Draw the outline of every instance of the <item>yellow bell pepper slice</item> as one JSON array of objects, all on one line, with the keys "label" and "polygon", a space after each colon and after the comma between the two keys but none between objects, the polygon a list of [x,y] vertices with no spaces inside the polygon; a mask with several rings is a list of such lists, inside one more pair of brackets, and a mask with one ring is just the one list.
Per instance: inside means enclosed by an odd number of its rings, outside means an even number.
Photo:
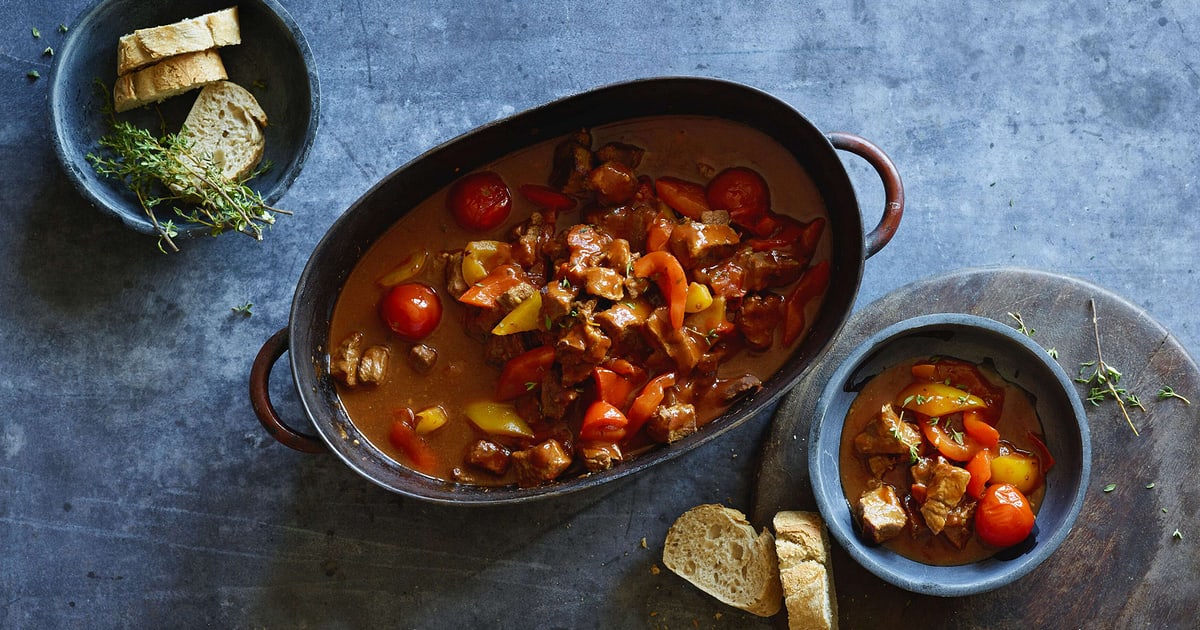
[{"label": "yellow bell pepper slice", "polygon": [[415,414],[416,421],[414,429],[417,434],[424,435],[431,433],[445,425],[448,421],[448,416],[445,410],[440,406],[434,406],[423,410]]},{"label": "yellow bell pepper slice", "polygon": [[542,302],[540,293],[536,292],[523,301],[503,318],[491,331],[494,335],[506,335],[534,330],[544,325],[540,314]]},{"label": "yellow bell pepper slice", "polygon": [[686,313],[698,313],[708,308],[713,302],[713,297],[707,286],[696,282],[689,283],[684,309]]},{"label": "yellow bell pepper slice", "polygon": [[466,414],[471,422],[482,431],[490,435],[498,435],[512,437],[534,438],[534,432],[516,411],[514,406],[510,404],[487,401],[469,403],[465,409]]},{"label": "yellow bell pepper slice", "polygon": [[429,252],[425,247],[411,253],[376,281],[381,288],[389,288],[401,284],[418,275],[423,268],[429,256]]},{"label": "yellow bell pepper slice", "polygon": [[469,285],[473,285],[483,279],[496,267],[507,260],[510,255],[510,246],[503,242],[482,240],[469,242],[464,248],[464,257],[462,261],[462,272],[465,282]]},{"label": "yellow bell pepper slice", "polygon": [[896,405],[932,417],[939,417],[953,413],[974,409],[986,408],[987,404],[980,398],[955,387],[937,382],[916,382],[903,389],[896,398]]},{"label": "yellow bell pepper slice", "polygon": [[1035,457],[1021,453],[1012,453],[994,458],[991,462],[991,474],[990,483],[1010,483],[1027,496],[1036,490],[1041,485],[1041,473],[1039,460]]}]

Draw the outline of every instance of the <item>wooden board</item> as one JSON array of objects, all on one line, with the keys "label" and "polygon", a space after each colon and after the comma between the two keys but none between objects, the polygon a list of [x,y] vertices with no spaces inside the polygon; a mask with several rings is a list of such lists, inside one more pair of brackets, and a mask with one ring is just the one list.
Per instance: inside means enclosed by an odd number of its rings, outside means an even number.
[{"label": "wooden board", "polygon": [[[837,547],[833,558],[841,627],[904,627],[915,621],[925,627],[1194,627],[1200,606],[1200,424],[1200,370],[1175,338],[1142,310],[1114,293],[1082,281],[1042,271],[1008,268],[967,269],[903,287],[854,314],[827,354],[780,404],[762,452],[755,499],[754,522],[764,526],[781,509],[815,509],[806,458],[810,420],[820,391],[840,362],[867,336],[894,322],[925,313],[958,312],[988,317],[1018,328],[1010,313],[1019,314],[1036,342],[1057,352],[1059,362],[1072,377],[1080,373],[1081,364],[1098,358],[1090,301],[1094,301],[1104,361],[1124,374],[1119,385],[1139,396],[1146,410],[1130,408],[1130,417],[1141,435],[1136,437],[1115,402],[1108,400],[1095,407],[1085,401],[1093,447],[1091,481],[1079,519],[1063,545],[1037,569],[1012,585],[977,596],[947,599],[911,594],[874,577]],[[1166,385],[1194,403],[1156,395]],[[1077,384],[1081,398],[1087,398],[1089,386]]]}]

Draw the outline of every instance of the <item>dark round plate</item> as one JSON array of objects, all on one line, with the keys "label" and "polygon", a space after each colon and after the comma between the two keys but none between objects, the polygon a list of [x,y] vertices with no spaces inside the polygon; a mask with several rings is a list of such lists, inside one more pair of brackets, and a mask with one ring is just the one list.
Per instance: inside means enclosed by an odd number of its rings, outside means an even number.
[{"label": "dark round plate", "polygon": [[[73,24],[55,60],[50,91],[50,113],[56,152],[66,174],[93,205],[121,220],[126,226],[143,233],[156,233],[155,227],[132,193],[121,182],[97,175],[85,155],[99,150],[98,139],[110,131],[103,110],[116,78],[116,54],[118,38],[137,29],[167,24],[237,5],[243,43],[219,49],[230,80],[251,91],[267,114],[264,162],[270,161],[271,168],[248,183],[271,205],[280,199],[301,170],[315,136],[319,115],[319,87],[311,50],[295,22],[275,0],[182,0],[171,2],[146,2],[138,0],[104,0],[85,11]],[[154,132],[177,132],[199,91],[194,90],[154,105],[118,115],[118,120],[126,120]],[[207,233],[204,226],[176,221],[181,234]],[[174,219],[169,209],[158,210],[160,220]]]}]

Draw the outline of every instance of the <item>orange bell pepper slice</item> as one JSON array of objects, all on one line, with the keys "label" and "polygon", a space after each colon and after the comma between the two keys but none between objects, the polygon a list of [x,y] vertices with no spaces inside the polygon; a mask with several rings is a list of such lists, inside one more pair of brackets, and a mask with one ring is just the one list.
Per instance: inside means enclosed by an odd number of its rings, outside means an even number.
[{"label": "orange bell pepper slice", "polygon": [[636,276],[654,279],[668,306],[671,325],[675,329],[682,328],[684,320],[688,285],[687,278],[682,266],[673,254],[663,251],[654,251],[644,255],[634,262],[633,271]]},{"label": "orange bell pepper slice", "polygon": [[991,462],[995,455],[992,450],[985,448],[977,452],[964,467],[971,476],[966,489],[967,494],[972,498],[977,500],[981,498],[984,490],[991,477]]},{"label": "orange bell pepper slice", "polygon": [[794,288],[785,299],[784,305],[785,311],[782,341],[784,345],[791,345],[800,336],[806,325],[805,309],[807,304],[824,293],[830,280],[830,266],[828,261],[822,261],[804,272]]},{"label": "orange bell pepper slice", "polygon": [[492,308],[496,306],[498,298],[507,291],[527,281],[520,267],[515,264],[510,263],[500,265],[491,271],[482,279],[474,284],[457,299],[462,303],[483,308]]},{"label": "orange bell pepper slice", "polygon": [[530,391],[539,388],[546,372],[554,362],[555,354],[553,345],[545,345],[525,352],[509,360],[502,369],[496,388],[496,400],[501,401],[506,401],[514,399]]},{"label": "orange bell pepper slice", "polygon": [[602,400],[597,400],[590,405],[585,413],[579,435],[581,439],[590,441],[615,443],[625,438],[628,421],[626,416],[615,406]]},{"label": "orange bell pepper slice", "polygon": [[628,422],[626,429],[628,437],[635,435],[654,412],[661,403],[665,396],[665,390],[675,384],[676,378],[674,373],[668,372],[651,379],[643,388],[630,406],[626,415]]},{"label": "orange bell pepper slice", "polygon": [[965,433],[969,435],[978,442],[988,448],[995,448],[999,445],[1000,435],[998,430],[984,420],[980,410],[969,410],[962,413],[963,423]]},{"label": "orange bell pepper slice", "polygon": [[703,213],[711,210],[708,201],[705,187],[700,184],[672,177],[660,177],[655,182],[655,191],[659,198],[674,210],[694,220],[700,220]]}]

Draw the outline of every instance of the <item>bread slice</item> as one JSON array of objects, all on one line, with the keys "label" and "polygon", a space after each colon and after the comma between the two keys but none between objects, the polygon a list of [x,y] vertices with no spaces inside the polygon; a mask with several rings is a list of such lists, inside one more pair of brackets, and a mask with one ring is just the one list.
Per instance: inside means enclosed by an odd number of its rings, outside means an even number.
[{"label": "bread slice", "polygon": [[223,46],[241,44],[241,38],[237,6],[167,25],[137,30],[120,38],[118,43],[117,60],[117,72],[120,76],[169,57],[186,53],[203,51]]},{"label": "bread slice", "polygon": [[741,511],[715,504],[706,504],[692,508],[679,517],[669,529],[664,546],[663,561],[668,568],[708,594],[727,604],[763,617],[773,616],[781,609],[782,591],[773,538],[769,532],[756,533]]},{"label": "bread slice", "polygon": [[214,50],[208,50],[171,57],[139,71],[119,77],[114,87],[114,107],[118,113],[145,105],[158,102],[195,88],[229,78],[219,54]]},{"label": "bread slice", "polygon": [[209,156],[221,170],[223,176],[230,181],[240,181],[248,177],[261,160],[265,145],[262,128],[268,124],[268,118],[253,95],[246,89],[230,81],[220,81],[207,85],[202,89],[185,120],[181,134],[192,142],[193,151],[198,154]]},{"label": "bread slice", "polygon": [[837,630],[836,594],[829,564],[830,558],[828,534],[820,515],[814,512],[784,511],[776,514],[773,520],[777,557],[790,630]]}]

